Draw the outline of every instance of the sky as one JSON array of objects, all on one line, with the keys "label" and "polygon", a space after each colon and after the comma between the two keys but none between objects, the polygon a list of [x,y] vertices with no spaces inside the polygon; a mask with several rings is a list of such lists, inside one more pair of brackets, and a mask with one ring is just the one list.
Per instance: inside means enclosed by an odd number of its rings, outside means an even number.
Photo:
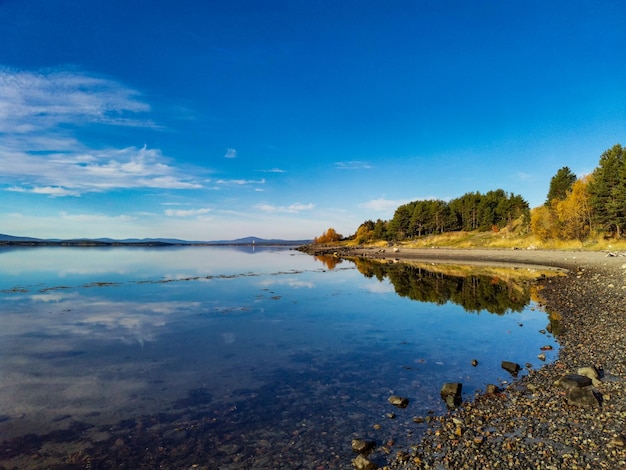
[{"label": "sky", "polygon": [[0,233],[43,238],[135,238],[160,237],[193,240],[226,240],[249,236],[289,239],[311,239],[331,227],[343,235],[354,234],[364,220],[390,219],[398,205],[421,199],[451,200],[469,192],[499,189],[522,196],[533,208],[545,202],[551,177],[565,165],[580,177],[594,170],[602,153],[617,143],[626,144],[626,2],[620,0],[482,1],[455,0],[285,0],[171,0],[0,0]]}]

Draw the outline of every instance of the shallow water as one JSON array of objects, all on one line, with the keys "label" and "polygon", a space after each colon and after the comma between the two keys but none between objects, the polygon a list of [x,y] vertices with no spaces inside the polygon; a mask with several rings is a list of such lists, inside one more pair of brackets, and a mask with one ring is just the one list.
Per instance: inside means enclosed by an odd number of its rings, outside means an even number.
[{"label": "shallow water", "polygon": [[[502,359],[539,367],[537,355],[544,344],[555,347],[546,353],[550,361],[557,352],[556,340],[543,332],[549,320],[520,286],[501,276],[449,276],[420,267],[318,259],[296,251],[284,249],[186,247],[182,248],[54,248],[0,249],[0,464],[22,468],[48,468],[64,462],[91,468],[282,468],[345,468],[351,457],[350,439],[369,436],[383,445],[393,439],[397,448],[419,437],[425,426],[412,419],[446,411],[438,393],[444,382],[463,382],[463,399],[469,399],[488,384],[514,380],[500,366]],[[398,410],[386,401],[394,393],[410,399],[409,407]]]}]

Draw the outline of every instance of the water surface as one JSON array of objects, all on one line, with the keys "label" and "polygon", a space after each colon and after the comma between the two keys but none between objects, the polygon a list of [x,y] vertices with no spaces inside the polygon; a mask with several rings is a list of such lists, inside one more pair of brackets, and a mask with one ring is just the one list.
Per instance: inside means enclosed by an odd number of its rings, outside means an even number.
[{"label": "water surface", "polygon": [[[351,457],[350,439],[369,436],[384,445],[391,439],[398,448],[418,438],[424,427],[413,419],[446,412],[438,393],[444,382],[463,382],[464,399],[469,399],[489,383],[499,384],[513,380],[500,366],[502,359],[538,367],[541,346],[555,346],[546,356],[553,359],[557,344],[544,330],[549,318],[534,304],[526,284],[513,282],[512,273],[494,272],[473,276],[462,270],[446,276],[439,268],[319,259],[288,249],[186,247],[182,248],[48,248],[0,249],[0,464],[25,468],[47,468],[64,462],[92,468],[123,467],[214,468],[345,468]],[[397,410],[386,401],[392,393],[410,398],[409,408]]]}]

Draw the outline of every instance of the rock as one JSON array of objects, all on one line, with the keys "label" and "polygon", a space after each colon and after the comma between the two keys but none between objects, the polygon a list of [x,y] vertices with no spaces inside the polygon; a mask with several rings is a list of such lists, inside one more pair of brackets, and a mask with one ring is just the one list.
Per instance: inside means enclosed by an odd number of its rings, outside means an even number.
[{"label": "rock", "polygon": [[546,354],[544,353],[539,353],[541,354],[537,354],[539,355],[537,356],[539,360],[544,361],[546,360]]},{"label": "rock", "polygon": [[513,377],[517,377],[518,373],[519,372],[521,368],[519,364],[507,361],[502,361],[501,366],[503,369],[510,373]]},{"label": "rock", "polygon": [[408,398],[400,397],[396,395],[391,395],[388,399],[389,403],[399,408],[405,408],[408,406],[409,402]]},{"label": "rock", "polygon": [[354,467],[358,470],[374,470],[378,468],[378,465],[373,462],[361,454],[359,454],[352,462]]},{"label": "rock", "polygon": [[626,445],[626,438],[623,436],[620,435],[613,437],[609,443],[607,445],[608,448],[619,448],[623,449]]},{"label": "rock", "polygon": [[218,447],[217,450],[227,455],[233,455],[241,451],[243,447],[237,444],[223,444]]},{"label": "rock", "polygon": [[499,389],[499,387],[493,384],[488,384],[486,387],[486,393],[489,394],[493,394],[498,393]]},{"label": "rock", "polygon": [[365,453],[373,449],[376,444],[374,440],[368,439],[352,439],[352,448],[353,452],[360,453],[360,454]]},{"label": "rock", "polygon": [[577,373],[579,375],[587,377],[591,379],[594,386],[601,384],[601,382],[598,370],[594,367],[593,366],[589,367],[584,367],[578,368]]},{"label": "rock", "polygon": [[601,408],[601,396],[590,388],[586,387],[587,388],[572,388],[568,390],[567,395],[567,400],[568,404],[580,407],[589,408]]},{"label": "rock", "polygon": [[471,362],[472,366],[476,367],[478,365],[478,361],[475,359],[474,358]]},{"label": "rock", "polygon": [[592,380],[588,377],[582,375],[574,374],[569,374],[558,379],[554,384],[566,390],[569,390],[573,388],[581,388],[588,387],[592,385]]},{"label": "rock", "polygon": [[455,409],[461,404],[462,400],[461,396],[462,390],[462,383],[445,383],[442,387],[440,394],[442,399],[446,404],[449,409]]}]

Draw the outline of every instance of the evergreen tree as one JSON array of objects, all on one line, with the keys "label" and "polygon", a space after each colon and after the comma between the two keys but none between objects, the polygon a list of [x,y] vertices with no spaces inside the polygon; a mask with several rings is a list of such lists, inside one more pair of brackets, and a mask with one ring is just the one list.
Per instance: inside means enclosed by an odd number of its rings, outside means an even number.
[{"label": "evergreen tree", "polygon": [[609,234],[619,237],[626,226],[626,185],[625,152],[621,145],[617,144],[602,154],[600,158],[599,165],[593,172],[593,178],[589,186],[589,191],[595,226],[605,231]]},{"label": "evergreen tree", "polygon": [[558,170],[556,174],[551,179],[546,201],[544,205],[549,205],[551,201],[556,200],[554,199],[562,200],[566,198],[568,192],[577,178],[575,174],[566,166]]}]

